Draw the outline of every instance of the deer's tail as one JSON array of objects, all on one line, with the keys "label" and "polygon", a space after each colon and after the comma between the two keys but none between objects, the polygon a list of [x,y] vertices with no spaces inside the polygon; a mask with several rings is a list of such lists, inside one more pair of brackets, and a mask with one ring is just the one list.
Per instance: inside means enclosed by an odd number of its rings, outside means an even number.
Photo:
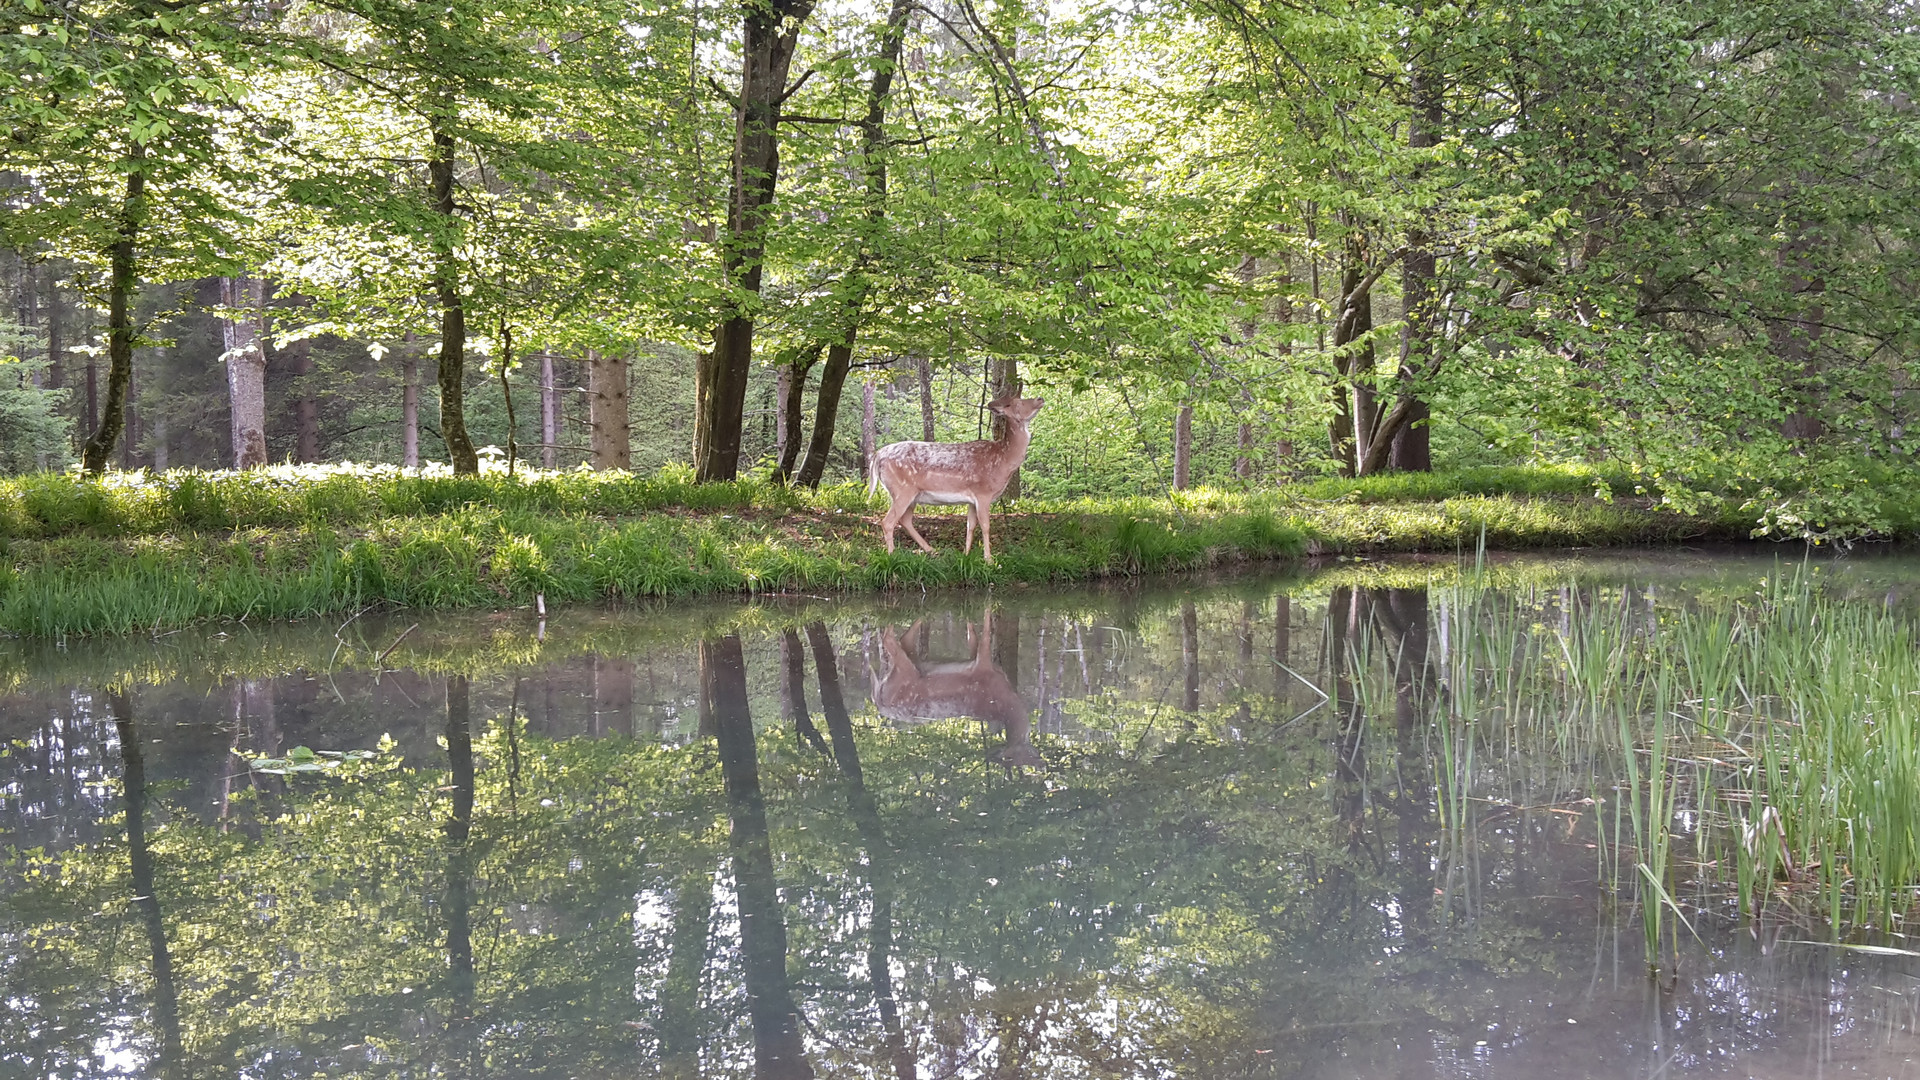
[{"label": "deer's tail", "polygon": [[870,500],[875,494],[879,485],[879,479],[877,469],[877,453],[868,456],[866,461],[868,481],[867,486],[867,496]]}]

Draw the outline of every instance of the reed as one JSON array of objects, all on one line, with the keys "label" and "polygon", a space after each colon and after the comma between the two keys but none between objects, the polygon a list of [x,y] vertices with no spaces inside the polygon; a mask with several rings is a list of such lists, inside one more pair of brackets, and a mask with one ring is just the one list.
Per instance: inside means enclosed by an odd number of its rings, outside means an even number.
[{"label": "reed", "polygon": [[1599,867],[1614,891],[1638,905],[1650,965],[1669,963],[1699,912],[1801,920],[1834,936],[1903,929],[1920,903],[1920,731],[1920,675],[1913,622],[1885,608],[1831,596],[1807,569],[1783,568],[1743,599],[1668,603],[1640,589],[1499,592],[1481,587],[1467,575],[1435,592],[1436,636],[1445,643],[1434,677],[1446,680],[1432,722],[1441,739],[1440,815],[1450,829],[1463,828],[1474,748],[1460,743],[1459,733],[1471,732],[1488,758],[1544,751],[1583,766],[1593,801]]}]

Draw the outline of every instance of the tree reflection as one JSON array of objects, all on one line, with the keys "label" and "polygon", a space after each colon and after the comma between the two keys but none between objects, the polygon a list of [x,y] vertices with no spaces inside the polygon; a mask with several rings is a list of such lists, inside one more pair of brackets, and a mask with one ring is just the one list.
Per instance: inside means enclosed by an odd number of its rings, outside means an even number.
[{"label": "tree reflection", "polygon": [[[107,1077],[93,1048],[124,1045],[130,1016],[164,1076],[199,1074],[396,1080],[417,1076],[607,1077],[1006,1076],[1530,1075],[1482,1065],[1548,1055],[1577,1026],[1624,1076],[1686,1048],[1703,1062],[1777,1045],[1793,1031],[1879,1032],[1898,1047],[1912,1020],[1865,958],[1782,949],[1698,960],[1666,998],[1648,993],[1635,944],[1613,968],[1587,819],[1474,800],[1466,827],[1436,814],[1439,617],[1419,591],[1354,587],[1319,593],[1136,600],[1136,622],[1084,611],[1026,618],[1023,644],[1010,617],[952,616],[953,634],[878,631],[885,666],[870,708],[842,650],[860,627],[820,622],[687,644],[685,682],[648,696],[697,709],[711,743],[561,737],[517,722],[511,689],[457,676],[407,683],[435,718],[406,755],[284,779],[269,805],[235,784],[233,814],[259,826],[223,830],[216,773],[179,788],[152,706],[112,697],[93,744],[105,758],[119,732],[128,828],[36,832],[0,860],[0,1076]],[[1506,731],[1498,765],[1562,793],[1594,783],[1593,763]],[[997,761],[1026,744],[1027,709],[1004,662],[1018,663],[1057,700],[1046,757],[1014,771]],[[997,715],[1007,743],[986,757],[971,726],[881,721]],[[1328,700],[1302,717],[1278,701],[1312,683]],[[965,627],[969,656],[952,664],[925,660]],[[224,769],[231,736],[204,740]],[[285,706],[286,744],[302,739]]]},{"label": "tree reflection", "polygon": [[786,928],[774,872],[740,637],[736,634],[700,642],[700,661],[703,717],[709,717],[718,745],[728,809],[730,850],[741,926],[741,942],[754,1047],[755,1075],[770,1080],[813,1076],[800,1036],[800,1018],[788,985]]},{"label": "tree reflection", "polygon": [[446,877],[442,903],[448,968],[449,1036],[454,1052],[466,1058],[466,1075],[477,1076],[480,1057],[474,1010],[475,976],[471,920],[474,855],[471,839],[475,793],[475,774],[470,715],[470,686],[466,675],[449,675],[445,685],[446,743],[448,752],[450,813],[444,824]]},{"label": "tree reflection", "polygon": [[148,791],[144,739],[134,716],[129,694],[123,688],[109,691],[108,700],[120,741],[129,863],[133,890],[132,903],[140,913],[148,944],[153,985],[153,1018],[159,1032],[159,1074],[169,1080],[187,1076],[172,955],[167,941],[165,921],[156,889],[154,867],[147,834]]},{"label": "tree reflection", "polygon": [[908,1048],[893,987],[894,917],[895,884],[892,846],[884,833],[873,795],[868,791],[852,726],[840,683],[832,642],[824,623],[810,623],[808,631],[835,760],[847,788],[848,803],[866,856],[871,904],[867,966],[869,983],[882,1024],[888,1057],[899,1080],[912,1080],[917,1074],[914,1058]]}]

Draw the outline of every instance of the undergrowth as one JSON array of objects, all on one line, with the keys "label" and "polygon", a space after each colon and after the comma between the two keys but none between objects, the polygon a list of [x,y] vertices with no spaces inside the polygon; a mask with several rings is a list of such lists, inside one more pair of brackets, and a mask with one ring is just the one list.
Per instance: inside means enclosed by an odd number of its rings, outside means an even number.
[{"label": "undergrowth", "polygon": [[440,469],[406,471],[391,467],[287,466],[237,473],[114,474],[101,481],[45,473],[0,482],[0,632],[30,636],[161,630],[201,619],[284,619],[389,606],[461,608],[673,596],[1056,582],[1113,575],[1137,575],[1307,554],[1588,546],[1746,537],[1752,524],[1734,515],[1682,515],[1595,497],[1591,471],[1491,469],[1310,484],[1257,494],[1199,490],[1158,498],[1023,501],[995,513],[996,562],[959,551],[962,516],[955,510],[920,512],[920,522],[940,550],[928,557],[905,541],[891,555],[880,549],[873,520],[886,504],[852,483],[808,493],[754,479],[698,486],[684,467],[645,476],[578,471],[456,477]]}]

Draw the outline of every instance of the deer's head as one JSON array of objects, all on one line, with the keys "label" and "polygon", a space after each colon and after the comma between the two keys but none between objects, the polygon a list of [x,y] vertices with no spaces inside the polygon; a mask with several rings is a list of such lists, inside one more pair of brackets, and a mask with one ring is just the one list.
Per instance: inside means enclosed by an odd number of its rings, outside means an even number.
[{"label": "deer's head", "polygon": [[991,400],[987,406],[989,410],[1013,424],[1025,424],[1037,413],[1044,403],[1043,398],[1019,398],[1010,393]]}]

